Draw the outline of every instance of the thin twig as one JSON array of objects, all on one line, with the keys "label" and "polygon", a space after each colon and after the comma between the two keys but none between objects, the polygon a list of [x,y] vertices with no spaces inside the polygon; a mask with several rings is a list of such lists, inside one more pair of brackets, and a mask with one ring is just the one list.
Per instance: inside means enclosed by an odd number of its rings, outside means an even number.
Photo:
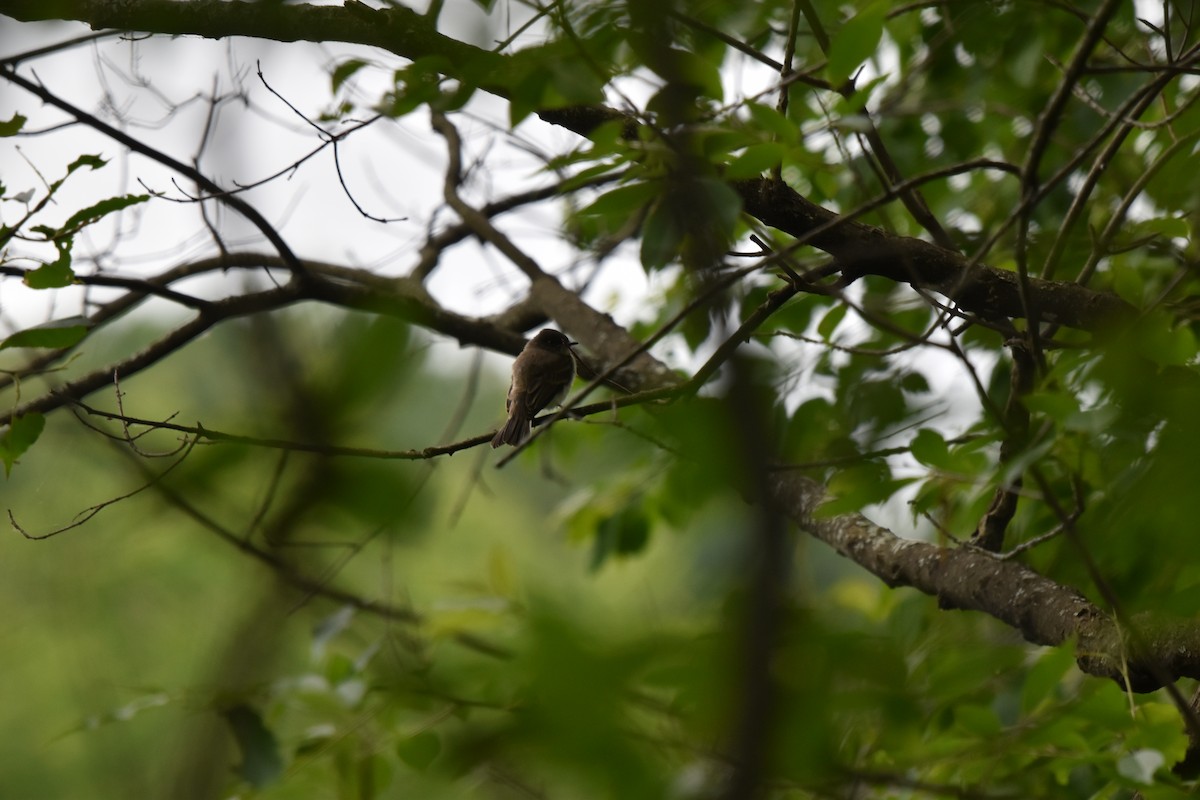
[{"label": "thin twig", "polygon": [[187,177],[218,197],[219,200],[240,213],[257,228],[275,248],[297,277],[304,277],[307,271],[280,234],[254,207],[235,195],[225,194],[221,187],[194,168],[113,127],[62,99],[39,84],[24,78],[9,67],[0,67],[0,76],[40,98],[45,102],[67,113],[83,124],[109,137],[133,151],[141,154]]}]

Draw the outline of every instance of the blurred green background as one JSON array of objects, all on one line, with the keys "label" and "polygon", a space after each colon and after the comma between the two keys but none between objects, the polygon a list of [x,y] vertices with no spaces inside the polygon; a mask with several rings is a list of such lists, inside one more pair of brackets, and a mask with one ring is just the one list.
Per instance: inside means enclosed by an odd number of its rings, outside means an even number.
[{"label": "blurred green background", "polygon": [[[0,588],[8,611],[0,625],[7,691],[0,722],[0,797],[207,797],[203,786],[235,786],[245,758],[223,713],[244,703],[257,708],[277,731],[284,749],[333,747],[364,725],[377,726],[406,703],[364,704],[360,695],[434,669],[450,671],[436,680],[504,697],[510,660],[476,652],[454,638],[463,633],[507,649],[521,635],[531,615],[627,642],[703,629],[705,615],[720,609],[738,548],[742,509],[734,497],[709,504],[690,533],[649,536],[649,523],[624,520],[602,544],[594,534],[657,470],[643,441],[604,424],[567,423],[504,470],[493,469],[501,453],[483,447],[431,462],[332,457],[231,444],[198,443],[177,465],[180,434],[157,432],[136,440],[136,456],[114,423],[81,412],[52,414],[42,439],[24,455],[3,487],[4,506],[31,536],[53,530],[166,474],[154,485],[103,507],[84,523],[42,541],[30,541],[10,526],[0,543]],[[452,343],[421,340],[392,319],[304,310],[221,327],[151,374],[119,386],[126,415],[249,435],[380,449],[421,447],[490,430],[501,418],[505,363],[491,362],[473,380],[474,358]],[[292,563],[318,581],[420,613],[421,624],[388,621],[297,590],[169,499],[182,497],[198,516]],[[393,740],[458,707],[454,701],[435,702],[432,687],[409,688],[426,696],[386,733],[386,764],[399,768]],[[292,764],[277,796],[300,796],[338,770],[326,753]],[[135,326],[110,343],[95,336],[66,374],[84,371],[154,333]],[[97,408],[117,410],[116,388],[88,399]],[[600,473],[625,477],[601,490],[588,479]],[[581,698],[596,676],[579,675]],[[105,428],[116,440],[85,428],[84,423]]]}]

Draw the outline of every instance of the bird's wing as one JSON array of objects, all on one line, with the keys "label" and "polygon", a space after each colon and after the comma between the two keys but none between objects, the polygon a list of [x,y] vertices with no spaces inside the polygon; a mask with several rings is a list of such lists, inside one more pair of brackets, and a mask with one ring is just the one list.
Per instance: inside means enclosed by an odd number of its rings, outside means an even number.
[{"label": "bird's wing", "polygon": [[548,374],[544,374],[525,387],[525,406],[531,418],[536,414],[560,396],[569,385],[575,374],[573,360],[568,359],[563,361],[562,367]]}]

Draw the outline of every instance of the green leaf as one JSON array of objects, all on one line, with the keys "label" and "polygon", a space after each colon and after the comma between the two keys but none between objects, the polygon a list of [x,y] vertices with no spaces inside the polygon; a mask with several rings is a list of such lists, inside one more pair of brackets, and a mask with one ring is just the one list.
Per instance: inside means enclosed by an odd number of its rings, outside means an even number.
[{"label": "green leaf", "polygon": [[342,62],[336,66],[331,75],[331,91],[336,93],[343,83],[361,69],[367,65],[366,61],[359,59],[352,58]]},{"label": "green leaf", "polygon": [[644,224],[641,253],[643,266],[650,269],[666,264],[682,253],[686,264],[690,255],[704,259],[727,248],[741,210],[741,198],[726,183],[712,176],[698,177],[682,176],[677,180],[666,180],[667,189],[650,211]]},{"label": "green leaf", "polygon": [[1123,299],[1136,306],[1144,302],[1146,295],[1147,284],[1146,275],[1141,271],[1129,265],[1126,259],[1112,259],[1109,271],[1112,283],[1112,289]]},{"label": "green leaf", "polygon": [[954,710],[955,723],[963,729],[971,733],[985,737],[991,737],[1001,732],[1001,724],[993,708],[978,704],[963,704]]},{"label": "green leaf", "polygon": [[1172,704],[1164,702],[1147,702],[1138,704],[1137,710],[1138,724],[1125,740],[1126,746],[1135,752],[1142,749],[1156,750],[1164,755],[1167,763],[1177,763],[1183,760],[1188,750],[1187,736],[1179,725],[1179,712]]},{"label": "green leaf", "polygon": [[1022,403],[1032,412],[1043,414],[1057,423],[1062,424],[1081,412],[1078,403],[1074,396],[1064,391],[1033,391],[1021,398]]},{"label": "green leaf", "polygon": [[719,70],[716,64],[688,50],[672,49],[670,53],[674,74],[665,77],[677,79],[697,88],[704,96],[718,100],[723,99],[723,88]]},{"label": "green leaf", "polygon": [[1045,43],[1040,36],[1035,34],[1023,40],[1024,46],[1005,60],[1005,65],[1009,74],[1017,85],[1024,88],[1032,87],[1036,81],[1039,69],[1044,64],[1046,51]]},{"label": "green leaf", "polygon": [[747,108],[754,125],[758,130],[771,133],[778,137],[782,142],[794,143],[799,142],[801,138],[798,126],[775,108],[757,103],[748,103]]},{"label": "green leaf", "polygon": [[59,288],[69,286],[74,280],[75,276],[71,266],[72,261],[71,252],[73,245],[73,239],[69,237],[53,240],[59,252],[59,258],[38,268],[26,273],[23,280],[26,285],[34,289]]},{"label": "green leaf", "polygon": [[1024,681],[1021,693],[1021,707],[1023,712],[1029,713],[1035,710],[1044,700],[1051,699],[1063,678],[1075,663],[1075,656],[1071,649],[1066,647],[1049,648],[1030,669]]},{"label": "green leaf", "polygon": [[85,166],[95,170],[99,169],[108,163],[105,159],[98,155],[90,154],[85,154],[79,156],[76,160],[69,165],[67,170],[68,174],[72,173]]},{"label": "green leaf", "polygon": [[862,511],[866,506],[886,501],[901,488],[911,483],[913,479],[894,479],[886,464],[878,461],[870,461],[837,472],[829,482],[829,489],[834,498],[828,500],[819,507],[818,515],[830,517],[845,513]]},{"label": "green leaf", "polygon": [[1176,217],[1157,217],[1122,226],[1121,235],[1123,242],[1135,243],[1154,236],[1163,236],[1169,238],[1187,239],[1190,233],[1190,227],[1187,216]]},{"label": "green leaf", "polygon": [[818,333],[825,341],[829,341],[831,336],[838,325],[846,315],[848,311],[848,305],[843,303],[834,306],[823,316],[817,328]]},{"label": "green leaf", "polygon": [[420,772],[426,771],[440,753],[442,748],[441,740],[437,733],[432,731],[423,731],[398,742],[395,749],[398,756],[405,764]]},{"label": "green leaf", "polygon": [[1171,315],[1160,309],[1155,309],[1139,319],[1132,332],[1135,338],[1139,352],[1146,358],[1157,364],[1164,366],[1182,366],[1191,362],[1197,355],[1197,340],[1191,328],[1185,325],[1175,325]]},{"label": "green leaf", "polygon": [[658,196],[643,225],[641,255],[643,267],[649,270],[665,265],[683,254],[685,264],[689,262],[689,255],[703,260],[727,248],[741,210],[741,197],[724,182],[713,176],[698,177],[683,174],[652,184]]},{"label": "green leaf", "polygon": [[518,51],[508,56],[503,67],[493,60],[482,60],[471,68],[483,72],[475,74],[483,85],[493,86],[500,84],[508,87],[510,125],[515,126],[533,111],[551,108],[562,108],[603,102],[603,81],[595,72],[582,65],[578,50],[567,42],[552,41],[547,43]]},{"label": "green leaf", "polygon": [[379,112],[392,117],[401,117],[427,103],[431,103],[441,97],[442,93],[443,74],[451,68],[449,60],[441,55],[419,58],[404,68],[396,71],[394,75],[396,86],[394,91],[388,93],[378,107]]},{"label": "green leaf", "polygon": [[28,119],[19,113],[14,113],[13,117],[9,120],[5,121],[0,121],[0,137],[9,137],[17,134],[23,127]]},{"label": "green leaf", "polygon": [[628,218],[638,211],[646,203],[653,199],[661,190],[660,186],[645,181],[621,186],[604,193],[577,213],[582,216],[595,216]]},{"label": "green leaf", "polygon": [[73,346],[86,336],[92,325],[91,321],[84,317],[77,316],[53,321],[17,332],[0,342],[0,349],[17,347],[61,349]]},{"label": "green leaf", "polygon": [[632,499],[626,507],[602,520],[595,531],[593,554],[591,566],[593,570],[598,569],[610,555],[624,556],[640,552],[645,546],[649,538],[650,522],[641,505],[641,496]]},{"label": "green leaf", "polygon": [[919,462],[927,466],[944,469],[949,469],[951,460],[948,447],[943,437],[935,431],[928,429],[921,429],[914,438],[910,446],[910,450],[914,458]]},{"label": "green leaf", "polygon": [[763,143],[748,147],[725,168],[725,177],[732,180],[755,177],[759,176],[763,172],[780,165],[787,149],[782,145],[777,143]]},{"label": "green leaf", "polygon": [[830,82],[835,86],[839,86],[852,76],[855,70],[876,51],[882,37],[887,10],[891,4],[876,0],[845,23],[830,44],[829,59],[826,69]]},{"label": "green leaf", "polygon": [[684,96],[689,96],[694,103],[697,94],[719,100],[723,97],[723,89],[718,64],[692,51],[670,46],[668,42],[649,36],[631,36],[627,41],[646,66],[664,79],[665,87],[647,104],[651,109],[660,104],[671,105]]},{"label": "green leaf", "polygon": [[60,230],[62,233],[73,234],[77,229],[93,223],[110,213],[145,202],[150,199],[150,195],[124,195],[106,199],[86,208],[76,212],[66,221]]},{"label": "green leaf", "polygon": [[236,740],[241,757],[241,763],[235,768],[239,777],[255,788],[262,788],[276,781],[283,773],[284,765],[275,736],[266,726],[257,711],[242,703],[222,712]]},{"label": "green leaf", "polygon": [[8,427],[0,437],[0,460],[4,465],[6,477],[10,474],[12,466],[16,463],[17,459],[33,445],[42,433],[45,423],[44,415],[37,413],[31,413],[13,419]]},{"label": "green leaf", "polygon": [[559,68],[552,69],[550,86],[555,94],[546,98],[544,107],[556,107],[602,103],[604,98],[603,89],[593,71],[578,69],[568,61]]},{"label": "green leaf", "polygon": [[725,182],[713,177],[705,177],[698,180],[698,187],[704,199],[702,210],[708,224],[716,224],[724,232],[731,232],[736,224],[742,209],[742,198]]},{"label": "green leaf", "polygon": [[643,225],[640,257],[644,268],[651,269],[662,266],[672,261],[678,254],[684,235],[682,228],[676,221],[675,211],[668,203],[659,202],[652,208]]},{"label": "green leaf", "polygon": [[930,392],[930,387],[927,379],[922,373],[916,372],[905,372],[899,382],[900,387],[906,392],[914,394],[923,394]]}]

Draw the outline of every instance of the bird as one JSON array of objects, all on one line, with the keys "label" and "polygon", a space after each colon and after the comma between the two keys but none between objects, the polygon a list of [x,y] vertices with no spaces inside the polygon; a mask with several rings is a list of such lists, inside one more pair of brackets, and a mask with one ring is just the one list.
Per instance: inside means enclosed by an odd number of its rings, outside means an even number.
[{"label": "bird", "polygon": [[507,420],[491,440],[492,449],[504,444],[517,446],[530,434],[532,418],[545,407],[561,405],[576,376],[575,354],[570,348],[576,344],[560,331],[546,327],[529,340],[513,362],[511,382],[506,399]]}]

